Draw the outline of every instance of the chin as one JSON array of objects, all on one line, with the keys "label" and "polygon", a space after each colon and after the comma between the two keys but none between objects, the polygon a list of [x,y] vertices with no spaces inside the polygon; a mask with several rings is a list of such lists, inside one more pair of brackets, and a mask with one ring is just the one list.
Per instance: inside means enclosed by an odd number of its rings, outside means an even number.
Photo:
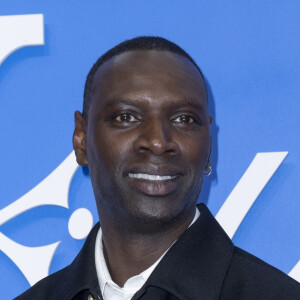
[{"label": "chin", "polygon": [[[158,226],[163,226],[169,224],[174,220],[185,214],[185,201],[179,201],[180,197],[176,196],[176,198],[171,196],[167,196],[165,197],[141,197],[136,201],[132,201],[128,202],[124,205],[124,209],[127,215],[128,221],[138,228],[138,226],[143,227],[143,232],[145,225],[153,229]],[[130,199],[133,200],[133,198]]]}]

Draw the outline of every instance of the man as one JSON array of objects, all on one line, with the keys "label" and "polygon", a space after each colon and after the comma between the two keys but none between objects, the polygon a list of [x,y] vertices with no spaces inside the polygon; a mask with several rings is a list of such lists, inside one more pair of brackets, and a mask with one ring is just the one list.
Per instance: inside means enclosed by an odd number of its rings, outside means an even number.
[{"label": "man", "polygon": [[300,285],[286,275],[233,245],[225,233],[212,216],[204,204],[196,205],[200,193],[204,175],[211,172],[209,157],[211,152],[210,127],[212,120],[208,112],[208,102],[205,80],[199,68],[189,55],[176,45],[164,39],[156,37],[140,37],[125,42],[108,51],[95,64],[88,75],[85,88],[83,113],[76,112],[73,142],[78,164],[89,168],[101,226],[97,224],[92,230],[79,254],[71,265],[41,281],[17,299],[213,299],[300,299]]}]

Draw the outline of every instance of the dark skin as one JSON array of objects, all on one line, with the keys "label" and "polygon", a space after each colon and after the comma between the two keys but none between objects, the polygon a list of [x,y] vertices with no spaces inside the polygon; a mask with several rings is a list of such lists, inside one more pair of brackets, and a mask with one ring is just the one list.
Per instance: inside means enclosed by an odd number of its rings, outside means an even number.
[{"label": "dark skin", "polygon": [[127,279],[142,272],[154,263],[178,238],[187,229],[194,217],[197,200],[201,190],[203,174],[209,163],[210,147],[210,128],[211,118],[208,112],[207,96],[204,82],[199,72],[188,59],[168,51],[146,50],[127,52],[114,57],[102,65],[95,74],[93,83],[94,89],[93,97],[88,114],[88,122],[83,118],[80,112],[75,112],[75,127],[73,142],[78,164],[84,166],[88,164],[103,234],[104,255],[112,278],[119,286],[123,286]]}]

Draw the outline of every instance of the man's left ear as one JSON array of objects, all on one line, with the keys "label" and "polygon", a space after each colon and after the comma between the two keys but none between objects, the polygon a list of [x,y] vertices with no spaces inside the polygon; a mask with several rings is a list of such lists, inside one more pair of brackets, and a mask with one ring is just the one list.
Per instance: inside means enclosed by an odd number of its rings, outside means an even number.
[{"label": "man's left ear", "polygon": [[211,164],[209,159],[205,168],[204,173],[205,176],[209,176],[211,174],[212,170]]},{"label": "man's left ear", "polygon": [[[212,139],[210,134],[210,147],[209,158],[207,163],[207,167],[210,166],[211,166],[210,161],[211,152],[212,146]],[[213,117],[211,115],[210,117],[210,125],[211,125],[213,121]]]},{"label": "man's left ear", "polygon": [[81,166],[86,166],[88,163],[86,151],[86,122],[82,115],[79,111],[75,111],[75,129],[73,135],[73,149],[74,147],[77,163]]},{"label": "man's left ear", "polygon": [[[210,144],[209,155],[205,169],[205,173],[204,174],[208,176],[210,175],[212,171],[210,159],[212,146],[212,140],[210,135]],[[210,117],[210,124],[212,121],[212,117]]]}]

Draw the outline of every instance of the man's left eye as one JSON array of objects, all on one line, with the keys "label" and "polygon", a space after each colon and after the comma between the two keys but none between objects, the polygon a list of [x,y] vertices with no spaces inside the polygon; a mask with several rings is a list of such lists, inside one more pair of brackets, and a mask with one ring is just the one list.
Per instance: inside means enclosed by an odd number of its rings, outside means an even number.
[{"label": "man's left eye", "polygon": [[194,118],[188,115],[182,115],[178,117],[172,120],[177,123],[181,123],[186,124],[193,123],[195,122]]}]

